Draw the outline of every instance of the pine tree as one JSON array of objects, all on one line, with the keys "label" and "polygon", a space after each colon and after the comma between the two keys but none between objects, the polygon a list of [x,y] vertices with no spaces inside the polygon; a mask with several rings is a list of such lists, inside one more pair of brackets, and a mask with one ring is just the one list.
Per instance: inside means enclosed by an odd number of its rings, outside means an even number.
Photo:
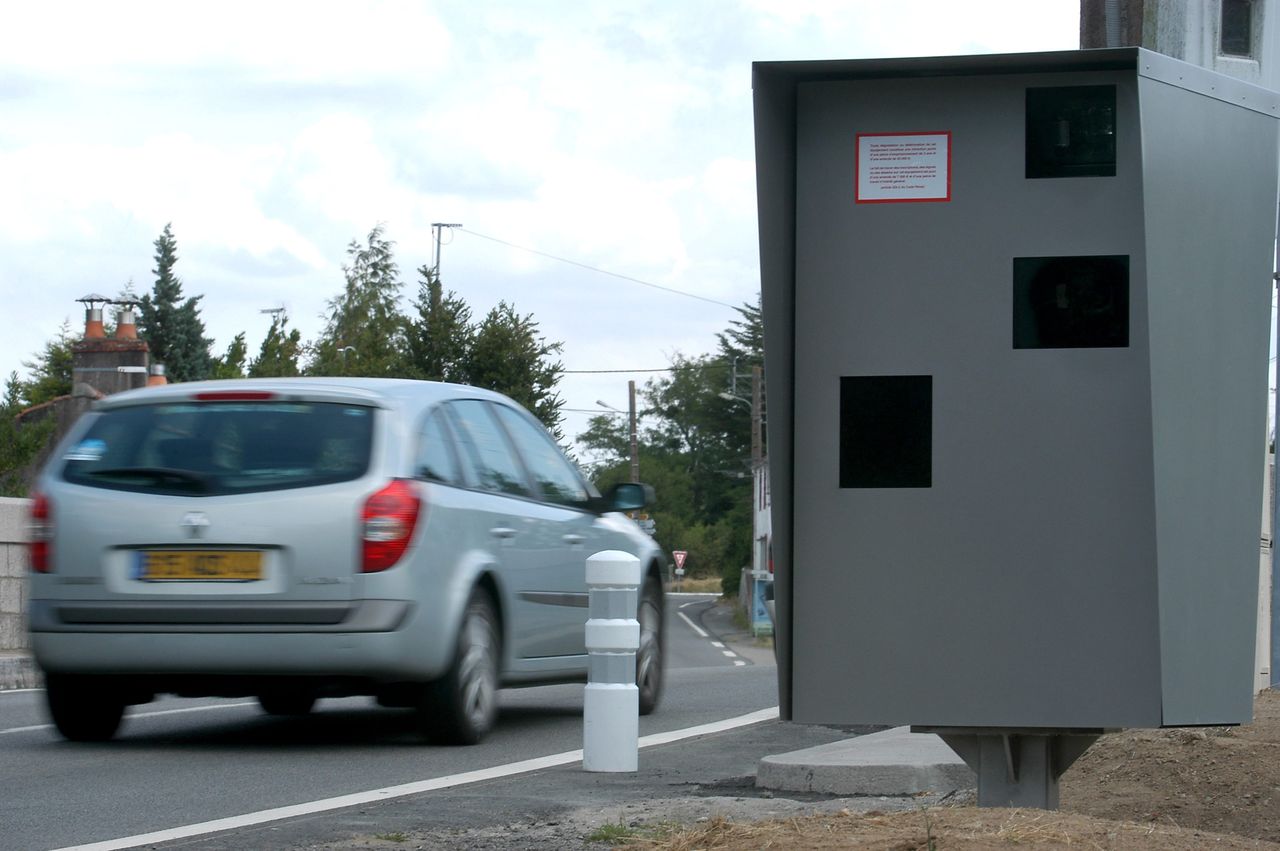
[{"label": "pine tree", "polygon": [[261,346],[258,357],[249,365],[249,377],[288,377],[300,375],[299,358],[302,346],[300,330],[295,329],[286,332],[288,317],[282,309],[273,317],[272,324]]},{"label": "pine tree", "polygon": [[235,336],[226,353],[223,357],[214,360],[211,377],[217,379],[232,379],[245,377],[245,365],[247,354],[247,347],[244,331]]},{"label": "pine tree", "polygon": [[529,314],[521,317],[511,305],[503,301],[489,313],[476,330],[467,366],[468,383],[503,393],[526,407],[560,440],[560,409],[564,402],[555,389],[564,371],[563,365],[557,358],[564,346],[559,342],[548,343],[538,331],[538,325]]},{"label": "pine tree", "polygon": [[407,328],[406,375],[419,379],[465,383],[468,378],[466,371],[468,356],[476,332],[471,324],[471,311],[468,305],[452,291],[444,296],[441,283],[434,269],[425,265],[419,268],[419,293],[415,303],[418,318]]},{"label": "pine tree", "polygon": [[213,359],[208,352],[213,341],[205,337],[205,328],[199,314],[199,302],[203,296],[194,296],[183,300],[182,282],[173,272],[178,259],[175,238],[169,223],[155,242],[156,280],[151,294],[143,296],[139,305],[139,333],[149,344],[151,361],[164,363],[169,381],[187,381],[205,379],[213,373]]},{"label": "pine tree", "polygon": [[343,294],[329,301],[329,316],[307,371],[314,375],[355,375],[390,377],[403,374],[406,320],[397,307],[402,286],[393,253],[393,242],[384,237],[381,223],[370,231],[365,245],[353,240],[348,247],[349,264],[343,267],[346,283]]}]

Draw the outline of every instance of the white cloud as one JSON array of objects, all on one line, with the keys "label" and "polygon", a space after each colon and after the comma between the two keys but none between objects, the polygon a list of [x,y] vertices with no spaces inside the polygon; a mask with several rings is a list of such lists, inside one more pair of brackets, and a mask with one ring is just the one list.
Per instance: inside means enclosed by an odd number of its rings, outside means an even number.
[{"label": "white cloud", "polygon": [[355,5],[335,0],[224,0],[214,4],[175,3],[170,0],[126,0],[119,2],[55,0],[6,6],[7,37],[0,67],[32,69],[72,77],[104,69],[123,71],[162,68],[243,68],[290,80],[371,78],[391,74],[428,74],[447,65],[453,40],[427,3],[380,0]]},{"label": "white cloud", "polygon": [[[470,231],[729,304],[753,301],[758,288],[751,94],[751,61],[1072,48],[1076,41],[1077,0],[922,0],[910,4],[885,0],[721,0],[705,3],[641,0],[624,5],[497,0],[469,3],[261,0],[200,4],[131,0],[112,3],[56,1],[7,7],[0,57],[0,288],[17,328],[0,342],[0,374],[43,346],[65,316],[80,323],[78,297],[91,290],[114,293],[131,277],[140,292],[151,289],[152,243],[166,222],[173,221],[188,295],[204,294],[202,313],[220,351],[242,330],[253,352],[269,321],[257,311],[283,303],[305,337],[317,334],[325,301],[339,291],[346,244],[384,221],[412,299],[417,266],[431,261],[430,223],[461,222]],[[502,298],[535,315],[550,338],[566,342],[565,363],[574,368],[653,368],[677,350],[693,356],[714,347],[714,334],[735,316],[730,308],[665,293],[466,234],[450,234],[441,259],[446,281],[482,315]],[[596,397],[619,401],[627,375],[565,379],[564,392],[570,407],[593,407]]]}]

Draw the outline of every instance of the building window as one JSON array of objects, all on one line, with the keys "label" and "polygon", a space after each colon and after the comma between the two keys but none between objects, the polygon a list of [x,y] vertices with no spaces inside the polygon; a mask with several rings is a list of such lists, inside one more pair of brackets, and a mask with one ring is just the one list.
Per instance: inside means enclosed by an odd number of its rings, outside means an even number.
[{"label": "building window", "polygon": [[1254,5],[1253,0],[1221,0],[1221,12],[1219,34],[1219,50],[1221,55],[1253,58],[1253,47]]}]

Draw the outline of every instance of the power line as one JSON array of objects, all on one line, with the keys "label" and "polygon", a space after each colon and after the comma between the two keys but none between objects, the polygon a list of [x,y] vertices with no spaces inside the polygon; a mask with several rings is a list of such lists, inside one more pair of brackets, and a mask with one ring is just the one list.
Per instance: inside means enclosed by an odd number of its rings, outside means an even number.
[{"label": "power line", "polygon": [[529,253],[634,283],[671,293],[726,307],[738,311],[738,306],[695,294],[660,285],[630,276],[606,270],[528,247],[519,245],[465,228],[456,225],[458,231]]},{"label": "power line", "polygon": [[729,369],[731,364],[725,363],[710,362],[712,363],[692,364],[662,368],[646,369],[610,369],[588,370],[561,370],[561,374],[624,374],[670,372],[685,370],[694,370]]},{"label": "power line", "polygon": [[675,371],[677,367],[666,367],[668,368],[646,369],[615,369],[593,370],[562,370],[562,374],[616,374],[647,373],[668,372]]}]

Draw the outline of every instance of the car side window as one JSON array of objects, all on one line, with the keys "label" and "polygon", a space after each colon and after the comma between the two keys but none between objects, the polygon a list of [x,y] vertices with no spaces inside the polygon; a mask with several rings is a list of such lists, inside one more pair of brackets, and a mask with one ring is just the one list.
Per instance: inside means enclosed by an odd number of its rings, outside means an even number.
[{"label": "car side window", "polygon": [[437,410],[428,417],[421,432],[416,467],[418,475],[427,479],[453,485],[458,485],[463,483],[459,466],[454,451],[452,434],[441,410]]},{"label": "car side window", "polygon": [[524,472],[506,437],[489,411],[487,403],[477,400],[460,400],[450,404],[458,429],[458,444],[461,450],[472,462],[482,489],[522,496],[531,496]]},{"label": "car side window", "polygon": [[551,502],[566,505],[582,505],[588,501],[589,495],[581,476],[542,427],[534,423],[513,409],[500,405],[494,405],[494,409],[519,451],[531,476],[539,486],[545,499]]}]

